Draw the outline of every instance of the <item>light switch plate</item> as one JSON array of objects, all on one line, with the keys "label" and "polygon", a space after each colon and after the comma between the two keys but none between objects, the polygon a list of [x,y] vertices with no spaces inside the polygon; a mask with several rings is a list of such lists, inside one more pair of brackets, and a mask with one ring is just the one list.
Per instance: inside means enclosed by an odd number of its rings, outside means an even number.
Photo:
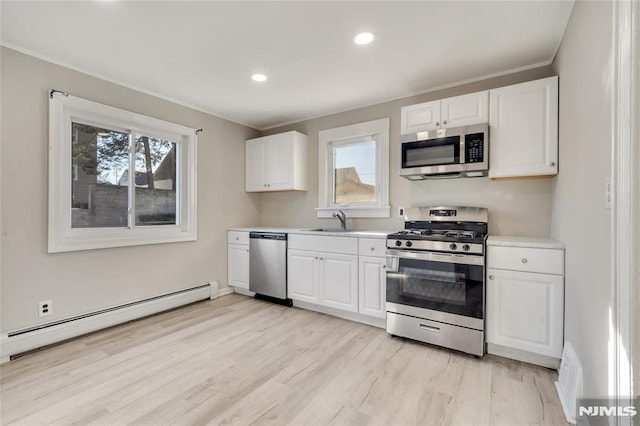
[{"label": "light switch plate", "polygon": [[405,214],[405,208],[403,207],[398,207],[398,217],[404,218]]}]

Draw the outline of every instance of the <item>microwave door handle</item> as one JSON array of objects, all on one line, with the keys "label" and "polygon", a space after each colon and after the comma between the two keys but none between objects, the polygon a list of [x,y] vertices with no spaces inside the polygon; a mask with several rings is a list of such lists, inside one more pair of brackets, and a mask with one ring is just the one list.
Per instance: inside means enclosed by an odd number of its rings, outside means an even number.
[{"label": "microwave door handle", "polygon": [[465,146],[465,134],[461,134],[460,136],[459,143],[459,150],[460,148],[459,157],[459,164],[465,164],[466,151]]}]

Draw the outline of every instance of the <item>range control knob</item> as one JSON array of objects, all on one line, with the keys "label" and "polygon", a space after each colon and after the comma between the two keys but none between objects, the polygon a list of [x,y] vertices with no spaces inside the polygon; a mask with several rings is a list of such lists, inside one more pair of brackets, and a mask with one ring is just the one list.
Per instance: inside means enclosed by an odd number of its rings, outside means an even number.
[{"label": "range control knob", "polygon": [[399,246],[398,247],[402,245],[402,242],[400,240],[396,240],[395,242],[395,246]]},{"label": "range control knob", "polygon": [[457,244],[453,243],[451,243],[449,247],[451,251],[452,250],[457,250]]},{"label": "range control knob", "polygon": [[406,243],[406,247],[412,247],[413,243],[411,241],[407,241]]},{"label": "range control knob", "polygon": [[464,244],[462,248],[465,252],[470,250],[470,246],[468,244]]}]

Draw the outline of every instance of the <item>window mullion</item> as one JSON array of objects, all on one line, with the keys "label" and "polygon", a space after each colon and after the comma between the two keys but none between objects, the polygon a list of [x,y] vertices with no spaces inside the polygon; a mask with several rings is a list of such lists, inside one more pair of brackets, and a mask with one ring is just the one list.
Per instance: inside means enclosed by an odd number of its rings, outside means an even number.
[{"label": "window mullion", "polygon": [[135,156],[135,152],[136,148],[135,143],[135,138],[134,136],[135,132],[132,128],[129,132],[129,146],[130,150],[129,155],[129,177],[128,200],[128,228],[132,230],[135,226],[135,187],[136,183]]}]

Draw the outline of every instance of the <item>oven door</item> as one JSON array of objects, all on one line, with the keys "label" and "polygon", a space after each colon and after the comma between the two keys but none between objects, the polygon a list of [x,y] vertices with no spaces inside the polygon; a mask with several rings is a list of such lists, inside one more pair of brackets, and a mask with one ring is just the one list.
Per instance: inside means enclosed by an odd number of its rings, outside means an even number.
[{"label": "oven door", "polygon": [[387,310],[391,311],[479,329],[483,329],[484,307],[484,256],[479,256],[396,250],[387,250]]}]

